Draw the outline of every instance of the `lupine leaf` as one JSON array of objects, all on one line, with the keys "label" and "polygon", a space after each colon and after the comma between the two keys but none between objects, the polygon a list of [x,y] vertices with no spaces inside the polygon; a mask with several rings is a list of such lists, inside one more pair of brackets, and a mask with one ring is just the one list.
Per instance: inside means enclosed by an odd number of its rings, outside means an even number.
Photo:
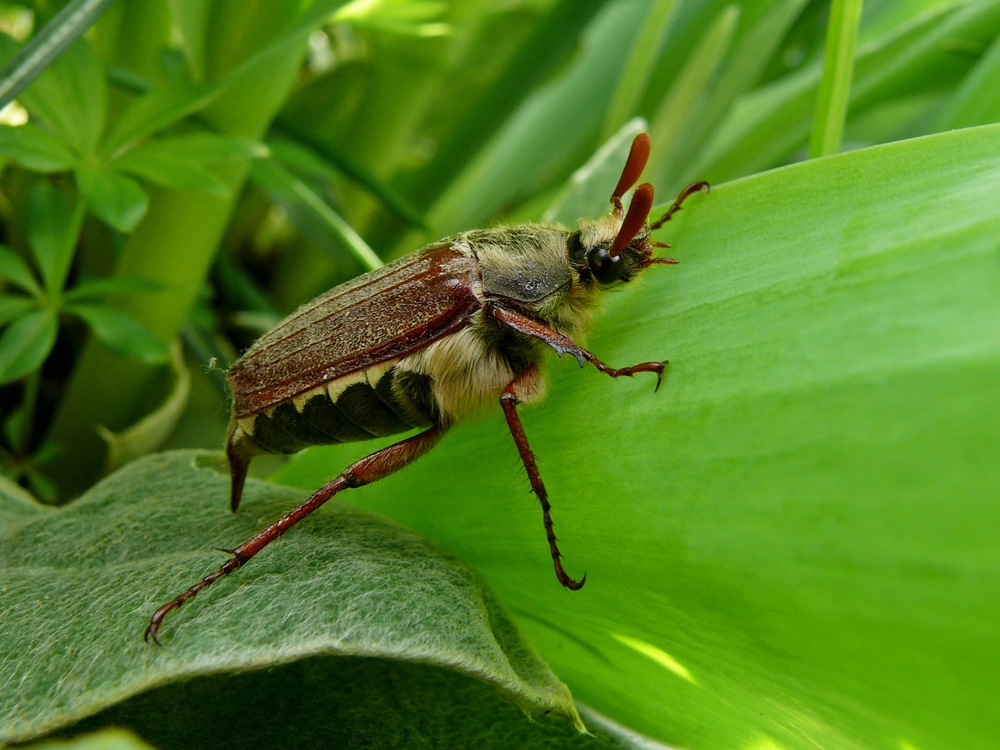
[{"label": "lupine leaf", "polygon": [[39,310],[29,313],[14,322],[0,333],[0,384],[4,384],[18,379],[32,372],[41,366],[54,345],[58,327],[56,316],[49,310]]}]

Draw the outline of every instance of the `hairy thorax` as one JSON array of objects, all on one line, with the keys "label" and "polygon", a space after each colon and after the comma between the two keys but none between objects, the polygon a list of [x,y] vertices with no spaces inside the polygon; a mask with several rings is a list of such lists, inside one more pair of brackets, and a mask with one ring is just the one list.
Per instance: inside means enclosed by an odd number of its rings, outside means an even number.
[{"label": "hairy thorax", "polygon": [[[429,376],[434,397],[443,422],[453,423],[495,404],[506,386],[533,365],[539,365],[543,357],[543,345],[536,340],[514,334],[499,325],[484,312],[492,300],[515,309],[571,337],[581,337],[589,323],[593,292],[584,288],[570,266],[567,255],[567,231],[557,227],[531,225],[513,228],[501,227],[464,233],[450,239],[452,246],[475,257],[481,271],[481,282],[473,290],[485,308],[473,314],[463,329],[403,359],[396,367]],[[545,395],[544,377],[539,373],[519,381],[516,395],[521,403],[537,402]]]}]

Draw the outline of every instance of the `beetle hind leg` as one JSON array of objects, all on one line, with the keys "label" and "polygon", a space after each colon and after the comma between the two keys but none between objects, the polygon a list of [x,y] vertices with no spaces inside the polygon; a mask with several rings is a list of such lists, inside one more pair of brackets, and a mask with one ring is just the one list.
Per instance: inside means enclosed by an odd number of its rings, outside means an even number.
[{"label": "beetle hind leg", "polygon": [[[436,425],[425,431],[375,452],[353,463],[333,480],[318,490],[297,507],[253,537],[232,550],[223,550],[232,556],[219,569],[205,577],[180,595],[160,606],[152,615],[143,638],[158,643],[157,636],[165,616],[183,605],[216,581],[241,567],[268,545],[325,503],[332,497],[343,490],[367,485],[398,471],[428,451],[438,443],[447,428],[442,425]],[[239,440],[229,440],[230,454],[239,456]],[[233,474],[235,492],[238,469],[234,463]],[[245,465],[241,476],[245,477]]]},{"label": "beetle hind leg", "polygon": [[557,578],[564,587],[574,591],[582,588],[586,581],[586,574],[578,581],[568,575],[562,565],[562,557],[554,531],[551,516],[551,506],[535,460],[522,425],[516,408],[518,403],[528,400],[530,394],[535,393],[541,384],[539,370],[532,364],[529,368],[516,377],[504,388],[500,400],[508,425],[529,478],[532,488],[542,507],[544,525]]}]

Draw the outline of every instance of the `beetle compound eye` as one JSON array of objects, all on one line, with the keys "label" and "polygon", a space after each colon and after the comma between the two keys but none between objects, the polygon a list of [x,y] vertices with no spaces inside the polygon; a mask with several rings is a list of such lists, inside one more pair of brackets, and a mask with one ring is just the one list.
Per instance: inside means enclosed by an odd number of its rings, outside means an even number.
[{"label": "beetle compound eye", "polygon": [[588,255],[588,266],[595,279],[601,283],[608,284],[618,280],[622,274],[624,266],[623,258],[620,254],[616,257],[611,256],[608,247],[598,246],[591,249]]}]

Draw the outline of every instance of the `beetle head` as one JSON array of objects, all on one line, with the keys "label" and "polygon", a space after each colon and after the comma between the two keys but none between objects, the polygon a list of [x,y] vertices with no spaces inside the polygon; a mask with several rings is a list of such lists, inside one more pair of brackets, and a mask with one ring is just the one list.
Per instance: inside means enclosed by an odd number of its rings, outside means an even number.
[{"label": "beetle head", "polygon": [[677,264],[675,259],[653,257],[654,248],[670,246],[651,241],[651,230],[659,227],[678,208],[678,203],[663,217],[651,225],[647,220],[655,198],[652,184],[644,183],[636,188],[626,213],[623,208],[621,197],[638,181],[649,157],[651,144],[648,134],[640,133],[634,139],[623,171],[610,200],[613,206],[611,215],[597,221],[584,224],[579,231],[570,235],[568,251],[571,263],[583,283],[611,284],[618,281],[627,282],[652,264]]}]

